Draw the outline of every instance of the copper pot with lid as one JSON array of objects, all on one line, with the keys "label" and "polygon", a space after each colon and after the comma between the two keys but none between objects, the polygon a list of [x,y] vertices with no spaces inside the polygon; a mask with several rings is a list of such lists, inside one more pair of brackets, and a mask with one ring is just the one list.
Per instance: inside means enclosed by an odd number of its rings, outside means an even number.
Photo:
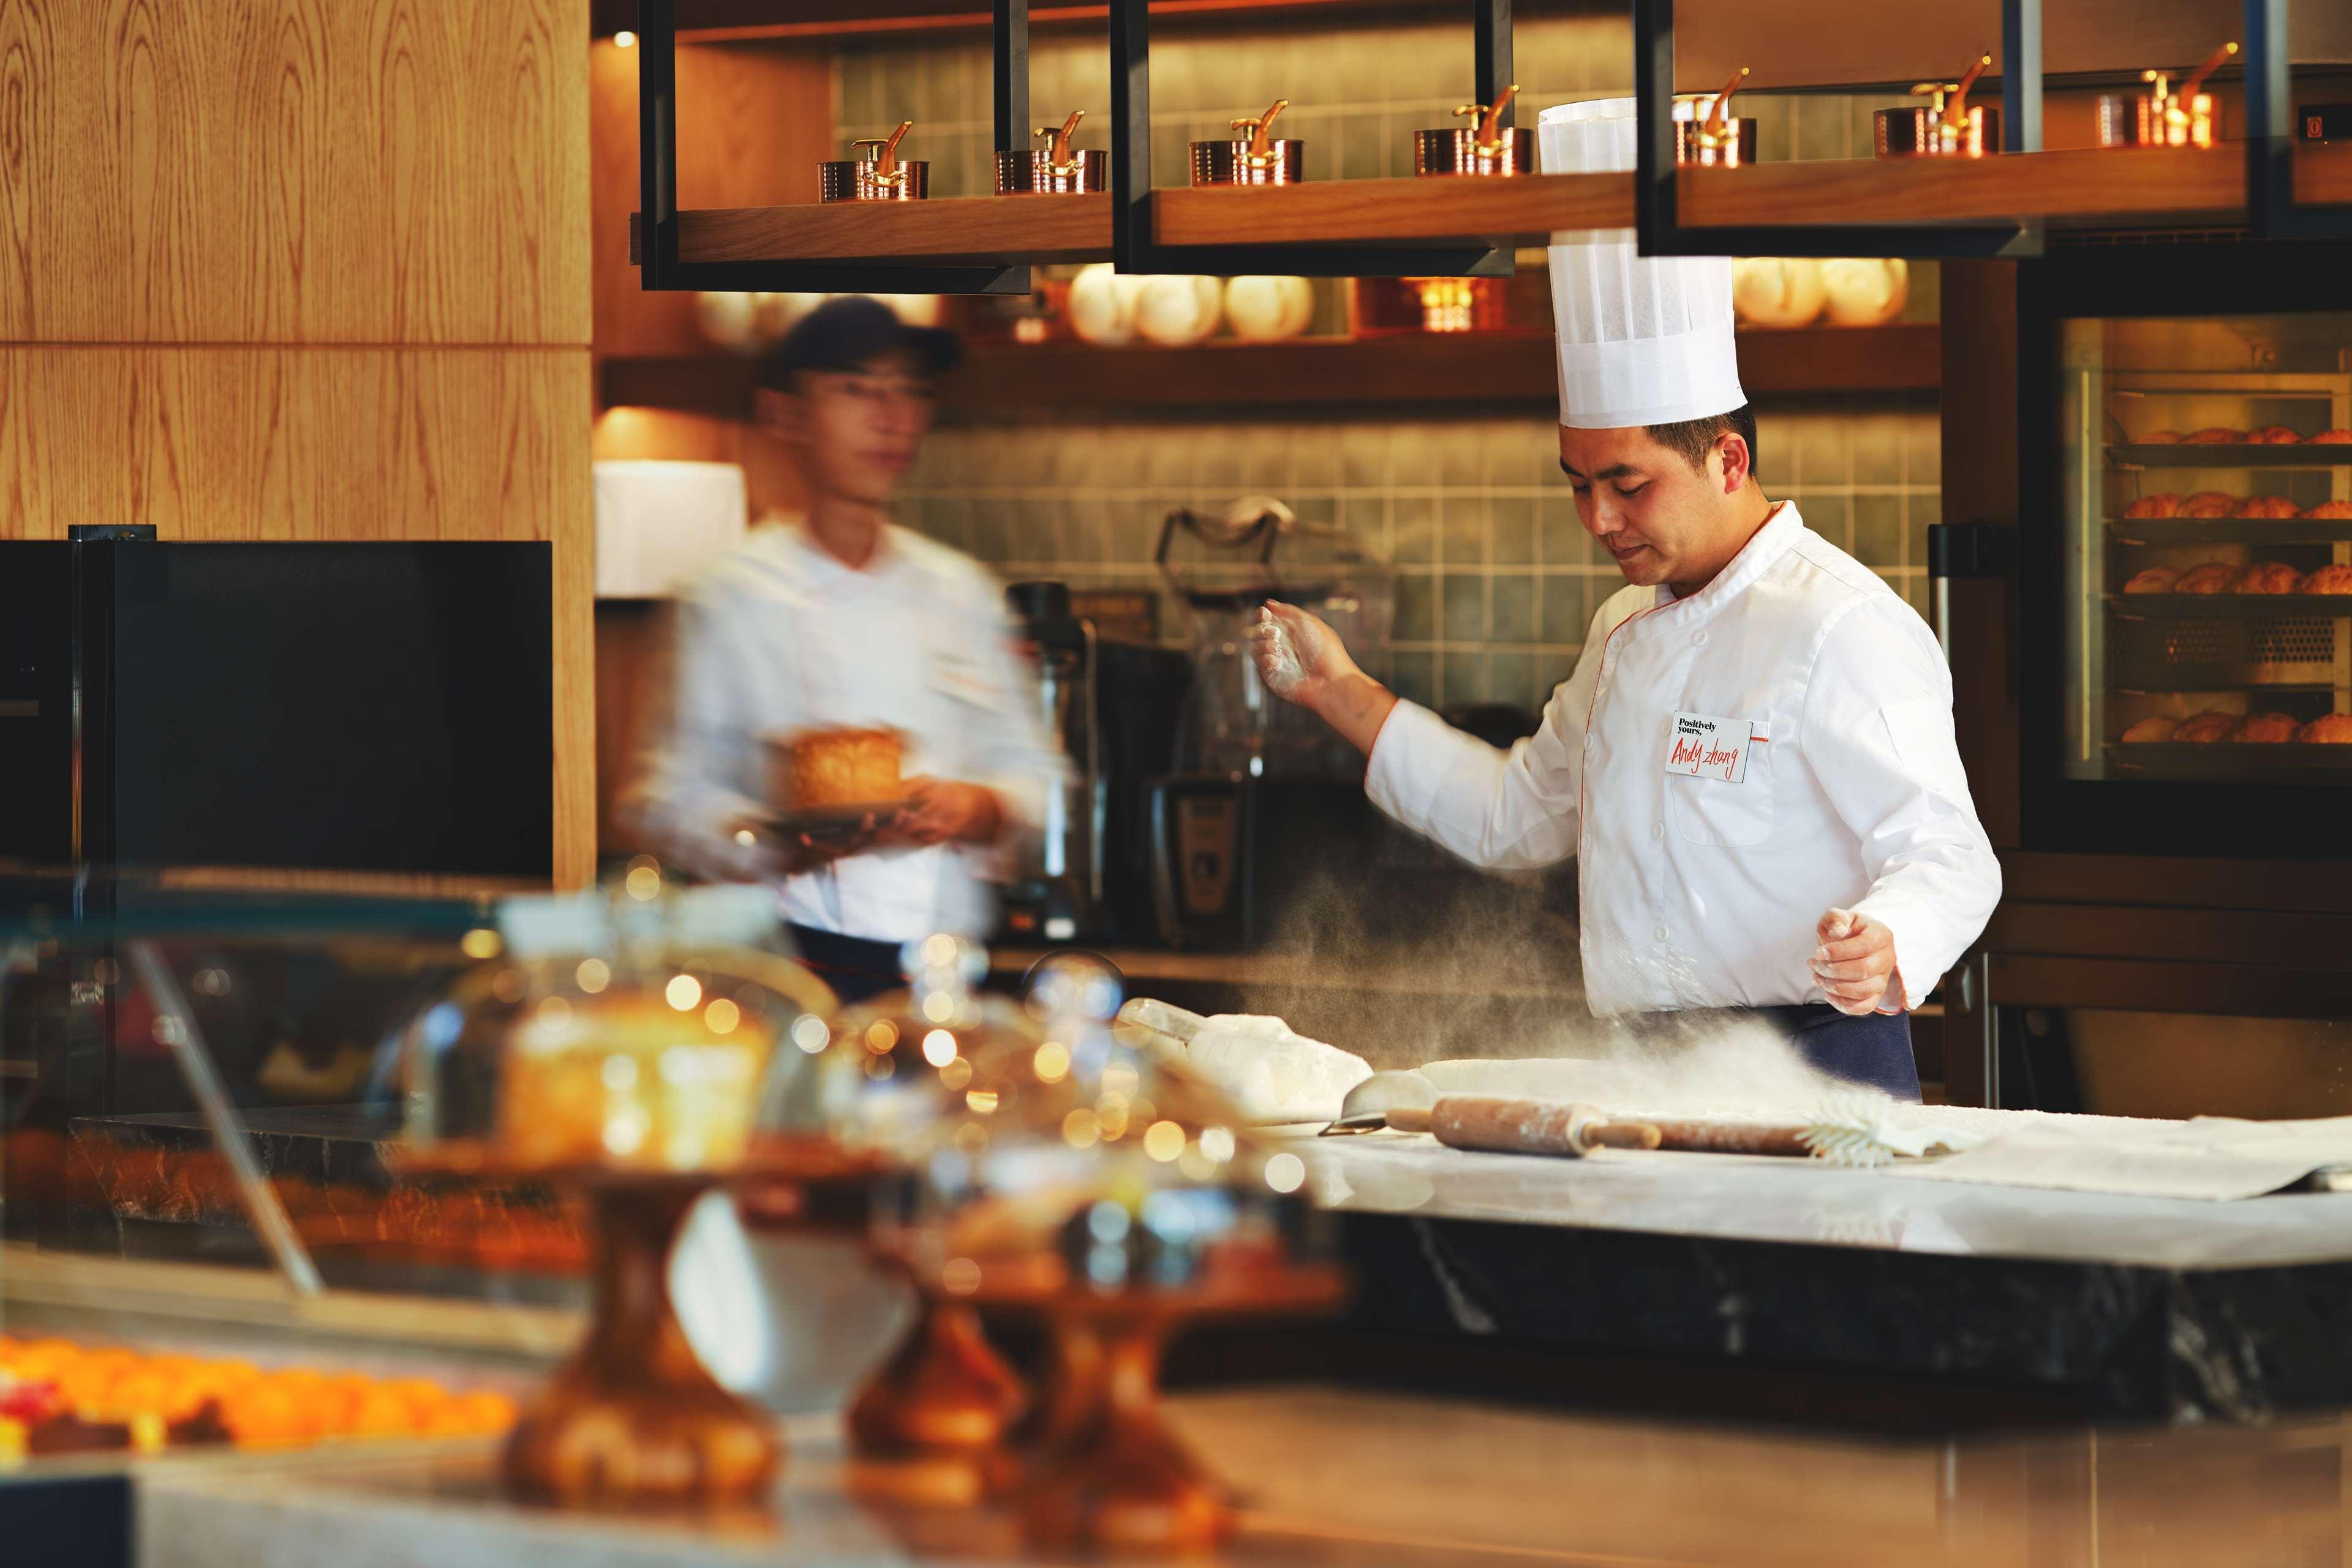
[{"label": "copper pot with lid", "polygon": [[921,200],[927,198],[929,161],[900,161],[897,156],[897,148],[913,123],[902,121],[887,138],[862,138],[852,143],[860,155],[849,160],[820,161],[820,200],[824,202],[886,200]]},{"label": "copper pot with lid", "polygon": [[1979,157],[2000,149],[1999,110],[1968,103],[1968,92],[1991,63],[1992,56],[1982,53],[1957,82],[1927,82],[1915,85],[1910,92],[1930,99],[1926,106],[1879,110],[1875,115],[1875,152],[1878,156],[1952,156]]},{"label": "copper pot with lid", "polygon": [[1536,137],[1531,130],[1501,128],[1499,122],[1519,88],[1515,84],[1501,89],[1492,104],[1468,103],[1456,108],[1452,114],[1469,122],[1460,127],[1424,130],[1415,132],[1414,164],[1416,175],[1515,175],[1536,171]]},{"label": "copper pot with lid", "polygon": [[2173,90],[2167,71],[2152,68],[2141,72],[2141,79],[2151,85],[2146,93],[2101,94],[2096,106],[2100,145],[2104,147],[2210,147],[2222,135],[2222,106],[2202,88],[2211,74],[2238,52],[2237,42],[2224,43]]},{"label": "copper pot with lid", "polygon": [[1673,105],[1677,165],[1734,167],[1755,163],[1757,156],[1759,121],[1753,118],[1733,118],[1728,111],[1732,97],[1751,68],[1745,66],[1738,68],[1718,94],[1678,97]]},{"label": "copper pot with lid", "polygon": [[1109,153],[1103,150],[1076,151],[1070,146],[1073,135],[1086,110],[1075,110],[1060,127],[1038,126],[1034,134],[1051,138],[1046,147],[996,153],[996,189],[999,194],[1084,194],[1106,192],[1109,187]]},{"label": "copper pot with lid", "polygon": [[1291,184],[1304,180],[1304,141],[1273,139],[1269,135],[1274,121],[1289,105],[1287,99],[1278,99],[1262,116],[1236,119],[1230,123],[1236,138],[1191,142],[1191,184],[1195,186]]}]

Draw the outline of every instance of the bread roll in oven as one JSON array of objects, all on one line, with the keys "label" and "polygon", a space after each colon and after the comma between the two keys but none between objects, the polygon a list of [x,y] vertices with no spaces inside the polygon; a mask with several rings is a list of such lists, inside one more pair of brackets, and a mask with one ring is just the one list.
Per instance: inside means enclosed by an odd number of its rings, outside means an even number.
[{"label": "bread roll in oven", "polygon": [[2247,440],[2247,432],[2239,428],[2216,426],[2199,429],[2183,437],[2183,444],[2200,445],[2216,445],[2244,444]]},{"label": "bread roll in oven", "polygon": [[2207,710],[2183,721],[2177,728],[2172,738],[2178,742],[2211,743],[2232,739],[2241,722],[2239,716]]},{"label": "bread roll in oven", "polygon": [[2321,717],[2305,725],[2295,738],[2302,744],[2352,744],[2352,713],[2331,713]]},{"label": "bread roll in oven", "polygon": [[2309,444],[2322,445],[2352,444],[2352,428],[2336,427],[2322,431],[2309,438]]},{"label": "bread roll in oven", "polygon": [[2169,518],[2178,515],[2183,498],[2173,492],[2157,492],[2137,498],[2127,505],[2124,513],[2125,518]]},{"label": "bread roll in oven", "polygon": [[2177,726],[2177,721],[2167,717],[2158,716],[2141,720],[2127,728],[2119,739],[2125,743],[2148,743],[2168,742],[2173,739]]},{"label": "bread roll in oven", "polygon": [[2352,520],[2352,501],[2332,500],[2314,507],[2302,515],[2310,520]]},{"label": "bread roll in oven", "polygon": [[2148,567],[2136,574],[2125,584],[2122,591],[2126,595],[2161,595],[2174,593],[2180,574],[2171,569],[2163,567]]},{"label": "bread roll in oven", "polygon": [[2270,426],[2255,429],[2249,434],[2248,440],[2251,444],[2280,445],[2300,444],[2301,437],[2290,428],[2277,426]]},{"label": "bread roll in oven", "polygon": [[2183,573],[2175,585],[2174,593],[2195,595],[2219,595],[2229,591],[2235,584],[2240,574],[2240,569],[2234,566],[2217,563],[2207,563],[2190,568]]},{"label": "bread roll in oven", "polygon": [[2283,743],[2293,741],[2298,730],[2298,723],[2291,715],[2276,712],[2265,712],[2253,715],[2245,720],[2233,738],[2238,743]]},{"label": "bread roll in oven", "polygon": [[2316,569],[2303,580],[2296,591],[2305,595],[2352,595],[2352,565],[2331,564]]},{"label": "bread roll in oven", "polygon": [[2242,503],[2241,498],[2224,492],[2204,491],[2190,495],[2182,502],[2178,515],[2186,518],[2224,518],[2236,515]]},{"label": "bread roll in oven", "polygon": [[2234,585],[2233,592],[2242,595],[2285,595],[2295,593],[2300,575],[2294,568],[2280,562],[2264,562],[2248,568]]},{"label": "bread roll in oven", "polygon": [[2297,518],[2303,513],[2289,499],[2280,496],[2257,496],[2246,498],[2236,515],[2244,518],[2279,520]]}]

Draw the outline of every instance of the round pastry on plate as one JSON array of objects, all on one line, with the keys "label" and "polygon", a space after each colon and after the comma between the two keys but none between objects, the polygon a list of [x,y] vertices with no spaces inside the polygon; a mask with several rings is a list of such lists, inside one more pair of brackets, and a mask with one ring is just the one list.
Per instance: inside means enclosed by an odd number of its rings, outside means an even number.
[{"label": "round pastry on plate", "polygon": [[2183,437],[2183,444],[2206,445],[2245,444],[2248,439],[2247,432],[2237,428],[2215,426],[2199,429]]},{"label": "round pastry on plate", "polygon": [[2310,437],[2308,444],[2323,444],[2327,445],[2352,444],[2352,428],[2334,427],[2321,432]]},{"label": "round pastry on plate", "polygon": [[2179,574],[2172,569],[2162,567],[2150,567],[2141,570],[2126,581],[2122,591],[2126,595],[2159,595],[2174,593]]},{"label": "round pastry on plate", "polygon": [[2182,502],[2181,496],[2171,492],[2157,492],[2137,498],[2127,505],[2124,513],[2125,518],[2169,518],[2178,515]]},{"label": "round pastry on plate", "polygon": [[2206,711],[2182,721],[2175,731],[2172,739],[2179,742],[2204,743],[2218,742],[2233,738],[2241,721],[2238,716],[2216,711]]},{"label": "round pastry on plate", "polygon": [[2300,575],[2294,568],[2280,562],[2263,562],[2248,568],[2234,586],[2234,592],[2242,595],[2286,595],[2295,593]]},{"label": "round pastry on plate", "polygon": [[2164,429],[2141,434],[2133,438],[2135,444],[2178,444],[2183,439],[2181,434],[2176,430]]},{"label": "round pastry on plate", "polygon": [[2273,445],[2299,444],[2303,437],[2288,427],[2270,425],[2252,431],[2247,437],[2249,443]]},{"label": "round pastry on plate", "polygon": [[2303,579],[2296,591],[2302,595],[2352,595],[2352,566],[2339,563],[2320,567]]},{"label": "round pastry on plate", "polygon": [[2178,515],[2186,518],[2225,518],[2236,514],[2242,503],[2239,497],[2223,492],[2203,491],[2190,495],[2182,502]]},{"label": "round pastry on plate", "polygon": [[2304,726],[2295,738],[2300,743],[2352,744],[2352,713],[2331,713],[2321,717]]},{"label": "round pastry on plate", "polygon": [[2293,741],[2298,731],[2297,721],[2291,715],[2276,712],[2263,712],[2248,717],[2232,739],[2241,743],[2282,743]]},{"label": "round pastry on plate", "polygon": [[2240,576],[2240,568],[2224,563],[2208,563],[2189,568],[2180,575],[2173,589],[2175,593],[2195,595],[2219,595],[2229,591]]},{"label": "round pastry on plate", "polygon": [[2173,739],[2178,721],[2168,717],[2157,716],[2141,720],[2128,727],[2120,738],[2123,742],[2131,743],[2164,742]]},{"label": "round pastry on plate", "polygon": [[2314,507],[2302,515],[2310,520],[2344,520],[2352,519],[2352,501],[2343,500],[2331,500]]},{"label": "round pastry on plate", "polygon": [[2287,498],[2281,496],[2256,496],[2245,498],[2237,515],[2244,518],[2274,520],[2294,519],[2302,515],[2300,510]]}]

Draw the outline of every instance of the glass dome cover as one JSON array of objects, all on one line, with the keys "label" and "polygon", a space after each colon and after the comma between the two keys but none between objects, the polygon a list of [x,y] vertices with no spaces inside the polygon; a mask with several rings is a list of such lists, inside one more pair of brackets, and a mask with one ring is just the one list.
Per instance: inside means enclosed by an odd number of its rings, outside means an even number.
[{"label": "glass dome cover", "polygon": [[532,956],[516,956],[495,931],[476,931],[467,940],[479,960],[410,1024],[403,1039],[404,1159],[414,1166],[522,1174],[608,1172],[721,1174],[782,1157],[793,1145],[764,1131],[776,1074],[793,1053],[779,1048],[803,1019],[824,1019],[835,1005],[830,989],[799,963],[746,943],[710,940],[677,910],[664,910],[657,875],[649,893],[638,884],[617,895],[604,921],[589,921]]}]

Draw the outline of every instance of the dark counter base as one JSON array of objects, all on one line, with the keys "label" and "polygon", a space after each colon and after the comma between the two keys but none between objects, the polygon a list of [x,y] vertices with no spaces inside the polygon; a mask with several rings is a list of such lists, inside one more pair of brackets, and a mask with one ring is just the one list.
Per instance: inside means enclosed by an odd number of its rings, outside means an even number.
[{"label": "dark counter base", "polygon": [[2106,1420],[2254,1424],[2288,1410],[2352,1405],[2352,1265],[2197,1271],[1727,1240],[1572,1227],[1351,1214],[1340,1217],[1359,1293],[1343,1323],[1319,1330],[1205,1332],[1180,1344],[1170,1362],[1171,1383],[1299,1379],[1664,1415],[1789,1423],[1916,1434]]}]

